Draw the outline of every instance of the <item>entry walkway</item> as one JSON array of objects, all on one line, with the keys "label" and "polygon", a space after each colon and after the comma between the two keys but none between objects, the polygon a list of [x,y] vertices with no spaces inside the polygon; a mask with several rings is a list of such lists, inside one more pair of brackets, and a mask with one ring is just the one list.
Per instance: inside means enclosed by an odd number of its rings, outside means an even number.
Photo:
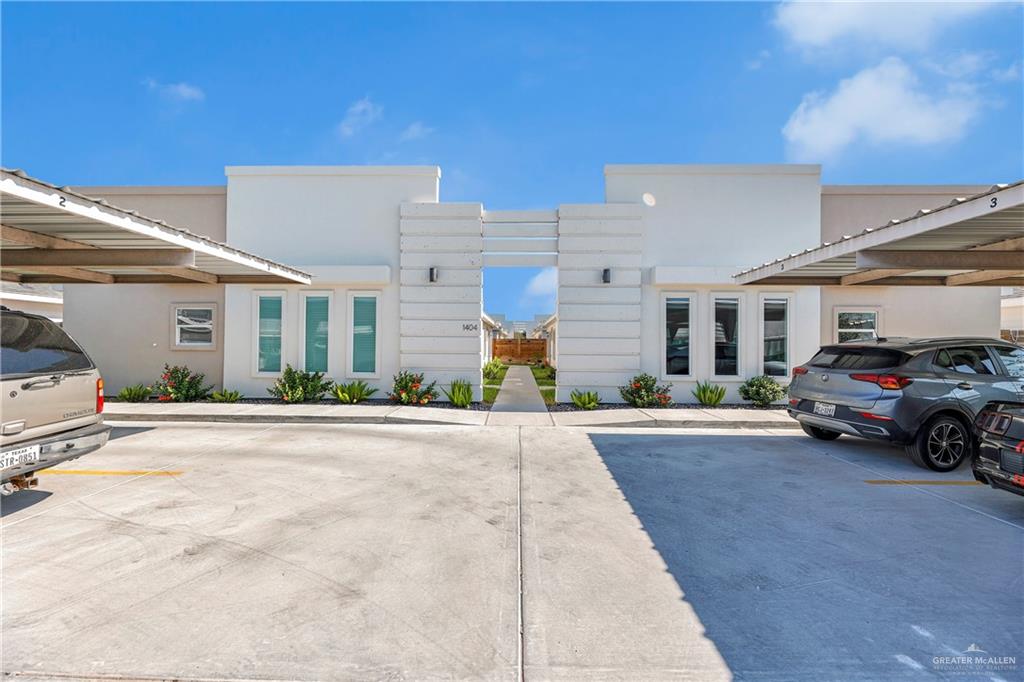
[{"label": "entry walkway", "polygon": [[520,365],[512,365],[508,369],[487,420],[487,425],[512,425],[535,426],[553,425],[553,421],[540,393],[539,387],[529,367]]}]

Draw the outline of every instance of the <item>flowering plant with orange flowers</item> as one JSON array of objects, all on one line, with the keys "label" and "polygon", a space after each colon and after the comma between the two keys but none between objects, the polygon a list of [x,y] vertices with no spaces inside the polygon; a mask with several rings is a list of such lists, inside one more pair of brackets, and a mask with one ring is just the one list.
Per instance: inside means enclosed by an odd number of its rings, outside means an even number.
[{"label": "flowering plant with orange flowers", "polygon": [[424,386],[424,374],[403,371],[393,376],[393,387],[388,397],[394,402],[410,405],[425,405],[437,398],[436,381]]},{"label": "flowering plant with orange flowers", "polygon": [[204,385],[205,375],[201,373],[194,373],[186,366],[171,366],[165,364],[160,380],[156,382],[152,388],[157,395],[159,401],[189,402],[203,400],[209,395],[212,385]]},{"label": "flowering plant with orange flowers", "polygon": [[624,401],[634,407],[640,408],[661,407],[668,407],[673,404],[669,385],[658,385],[655,378],[645,372],[632,378],[627,385],[619,387],[619,391]]}]

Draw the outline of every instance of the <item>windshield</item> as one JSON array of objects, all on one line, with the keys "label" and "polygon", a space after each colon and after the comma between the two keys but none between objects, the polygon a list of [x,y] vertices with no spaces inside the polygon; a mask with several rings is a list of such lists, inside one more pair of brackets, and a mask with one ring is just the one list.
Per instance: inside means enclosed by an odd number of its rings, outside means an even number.
[{"label": "windshield", "polygon": [[85,370],[94,368],[91,361],[81,348],[55,323],[47,319],[15,313],[1,312],[0,317],[0,335],[2,339],[2,351],[0,355],[0,375],[4,378],[29,375]]}]

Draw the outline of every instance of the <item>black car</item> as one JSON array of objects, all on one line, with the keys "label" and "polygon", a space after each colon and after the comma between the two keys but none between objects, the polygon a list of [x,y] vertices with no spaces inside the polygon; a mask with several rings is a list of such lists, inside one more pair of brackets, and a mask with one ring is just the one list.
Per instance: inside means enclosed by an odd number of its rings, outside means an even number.
[{"label": "black car", "polygon": [[990,402],[1024,402],[1024,348],[998,339],[962,337],[915,339],[889,337],[848,342],[823,347],[809,362],[794,369],[789,391],[789,414],[799,421],[805,433],[820,440],[833,440],[843,434],[904,444],[913,463],[937,471],[952,471],[968,458],[971,448],[971,427],[977,414]]},{"label": "black car", "polygon": [[983,483],[1024,496],[1024,403],[990,403],[979,414],[975,422],[975,430],[978,444],[972,459],[972,467],[975,478]]}]

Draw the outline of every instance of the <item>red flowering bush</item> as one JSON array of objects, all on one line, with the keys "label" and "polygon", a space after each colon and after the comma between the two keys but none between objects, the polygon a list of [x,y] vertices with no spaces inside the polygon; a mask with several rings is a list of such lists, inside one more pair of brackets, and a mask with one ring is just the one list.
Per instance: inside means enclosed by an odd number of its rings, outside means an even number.
[{"label": "red flowering bush", "polygon": [[668,407],[673,404],[669,385],[657,385],[656,379],[651,375],[644,373],[632,378],[627,385],[619,387],[619,391],[624,401],[634,407],[642,408],[655,407]]},{"label": "red flowering bush", "polygon": [[173,366],[165,365],[159,381],[153,386],[153,390],[157,395],[159,401],[191,402],[205,399],[209,394],[213,386],[204,384],[205,377],[204,373],[194,373],[185,366]]},{"label": "red flowering bush", "polygon": [[411,405],[416,404],[425,405],[437,398],[436,382],[431,382],[428,386],[423,386],[424,375],[405,371],[393,376],[393,387],[388,397],[394,402]]}]

